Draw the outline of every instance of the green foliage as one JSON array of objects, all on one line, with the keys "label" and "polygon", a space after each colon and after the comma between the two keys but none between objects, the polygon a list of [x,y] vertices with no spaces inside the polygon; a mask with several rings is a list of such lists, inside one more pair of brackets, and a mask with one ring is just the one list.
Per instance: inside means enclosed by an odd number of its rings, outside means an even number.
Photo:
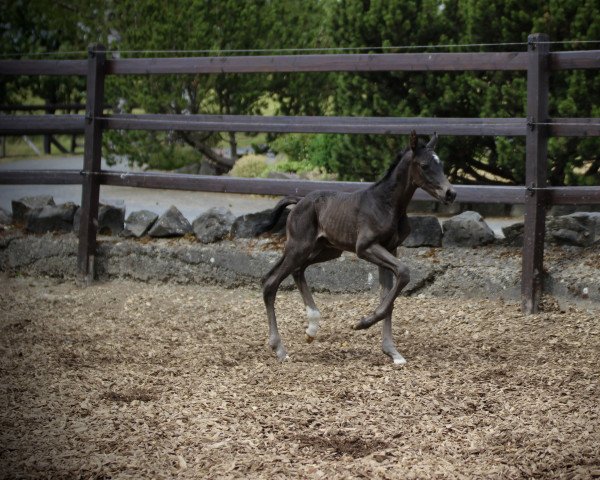
[{"label": "green foliage", "polygon": [[[113,162],[117,162],[123,158],[127,159],[130,164],[136,164],[151,169],[161,169],[170,170],[180,168],[188,164],[198,163],[202,160],[202,156],[196,151],[190,147],[168,141],[166,133],[160,132],[131,131],[123,142],[119,146],[119,150],[122,156],[113,158]],[[114,136],[106,136],[110,139],[124,140],[124,137]],[[116,149],[114,145],[108,146]]]},{"label": "green foliage", "polygon": [[[557,0],[542,3],[538,2],[454,0],[384,1],[341,0],[329,3],[329,29],[335,44],[369,46],[458,44],[526,41],[529,33],[540,31],[548,33],[552,40],[575,38],[583,40],[600,38],[600,23],[592,20],[600,15],[600,6],[595,1]],[[335,115],[464,117],[525,117],[526,86],[524,73],[505,72],[459,73],[401,73],[337,75],[332,110]],[[452,180],[464,183],[524,183],[524,140],[499,137],[443,137],[438,150],[444,159]],[[376,178],[392,159],[390,151],[401,147],[405,139],[365,136],[341,136],[333,139],[332,153],[343,178]],[[600,101],[600,79],[595,71],[575,71],[552,74],[550,116],[597,117]],[[588,182],[591,174],[597,183],[600,179],[599,141],[595,139],[552,139],[549,146],[550,182],[559,185],[568,182]],[[508,46],[500,46],[500,50],[509,50]]]},{"label": "green foliage", "polygon": [[[86,52],[89,44],[106,39],[104,4],[88,0],[75,0],[53,4],[51,8],[45,0],[12,0],[0,3],[0,55],[13,58],[73,58],[69,52],[78,51]],[[73,76],[64,77],[58,76],[0,76],[0,103],[25,103],[36,97],[50,104],[83,101],[85,94],[85,78]],[[49,57],[35,54],[54,53]]]},{"label": "green foliage", "polygon": [[290,171],[308,171],[318,168],[330,172],[337,171],[334,161],[333,153],[331,149],[332,141],[336,136],[324,134],[289,134],[280,137],[273,142],[272,146],[275,151],[285,153],[289,158],[287,165],[295,165]]},{"label": "green foliage", "polygon": [[265,156],[259,155],[245,155],[239,159],[231,170],[229,175],[237,177],[255,178],[263,176],[267,172],[268,168]]},{"label": "green foliage", "polygon": [[[378,46],[524,42],[531,32],[547,32],[552,40],[596,40],[600,38],[600,4],[595,0],[491,0],[484,2],[473,0],[244,0],[182,0],[174,3],[155,0],[126,0],[116,1],[73,0],[49,6],[42,0],[15,0],[0,3],[0,53],[18,58],[24,53],[85,51],[89,43],[100,42],[124,56],[144,56],[128,50],[210,50],[339,47],[370,47],[379,54]],[[325,74],[108,76],[105,101],[119,112],[237,114],[278,114],[419,117],[525,117],[526,81],[524,72],[494,72],[426,73],[396,72],[352,73]],[[375,179],[384,171],[407,139],[397,136],[319,135],[284,135],[272,143],[273,149],[286,153],[290,160],[274,168],[305,172],[315,170],[337,173],[341,179]],[[105,136],[105,152],[111,160],[126,156],[130,161],[156,168],[175,168],[206,157],[226,172],[236,160],[214,150],[225,142],[236,145],[237,137],[215,133],[110,131]],[[524,183],[525,146],[523,138],[489,137],[442,137],[438,148],[453,181],[465,183]],[[600,141],[596,138],[551,138],[548,149],[550,182],[555,185],[600,183]],[[555,72],[551,73],[550,117],[600,117],[600,77],[595,70]],[[85,94],[85,78],[75,77],[0,77],[0,103],[28,102],[34,99],[51,103],[83,101]],[[552,50],[583,48],[575,43],[552,45]],[[496,47],[500,50],[524,51],[524,45]]]},{"label": "green foliage", "polygon": [[[291,2],[273,2],[266,0],[221,0],[217,1],[189,0],[174,3],[155,0],[124,0],[114,5],[117,30],[121,32],[120,50],[208,50],[212,51],[314,46],[319,1]],[[223,75],[176,75],[135,78],[110,78],[106,91],[112,104],[120,103],[122,112],[138,109],[151,113],[259,114],[263,110],[271,107],[274,99],[280,112],[291,113],[314,110],[323,97],[314,77],[298,76],[293,81],[286,75]],[[226,170],[234,164],[235,156],[227,158],[211,149],[226,140],[230,142],[231,150],[235,151],[237,141],[234,135],[223,137],[218,133],[200,133],[177,131],[159,139],[166,151],[174,145],[189,145]],[[114,157],[126,152],[135,163],[141,163],[145,154],[128,148],[130,132],[111,132],[108,136],[109,151]]]}]

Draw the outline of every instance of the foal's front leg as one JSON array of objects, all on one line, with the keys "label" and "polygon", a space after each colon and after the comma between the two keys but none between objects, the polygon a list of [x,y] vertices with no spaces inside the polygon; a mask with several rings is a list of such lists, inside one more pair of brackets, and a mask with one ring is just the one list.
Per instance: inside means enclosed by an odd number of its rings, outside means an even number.
[{"label": "foal's front leg", "polygon": [[371,244],[364,248],[357,249],[357,255],[362,258],[378,266],[391,270],[395,278],[395,283],[383,298],[380,304],[377,308],[374,313],[361,319],[353,328],[357,330],[365,329],[370,327],[374,324],[392,314],[394,301],[401,291],[410,281],[409,269],[401,263],[395,256],[382,246],[378,244]]},{"label": "foal's front leg", "polygon": [[[383,319],[382,338],[382,351],[391,358],[394,364],[401,365],[406,364],[406,359],[397,351],[392,334],[392,317],[391,313]],[[393,286],[393,275],[391,271],[383,267],[379,267],[379,278],[381,289],[381,300],[383,300]]]}]

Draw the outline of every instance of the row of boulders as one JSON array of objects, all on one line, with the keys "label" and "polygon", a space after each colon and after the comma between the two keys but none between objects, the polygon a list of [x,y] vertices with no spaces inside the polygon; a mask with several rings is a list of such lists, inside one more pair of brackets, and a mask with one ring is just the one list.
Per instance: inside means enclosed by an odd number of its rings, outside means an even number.
[{"label": "row of boulders", "polygon": [[[551,243],[584,247],[600,244],[600,212],[577,212],[571,214],[547,218],[545,228],[546,240]],[[524,228],[524,224],[521,222],[509,226],[502,229],[504,236],[504,244],[519,246],[523,244]]]},{"label": "row of boulders", "polygon": [[[191,224],[176,207],[172,206],[161,215],[147,210],[134,211],[125,219],[125,206],[100,204],[98,214],[98,232],[102,235],[108,235],[139,238],[145,236],[158,238],[182,236],[193,233],[201,243],[213,243],[228,237],[247,238],[254,237],[257,227],[269,219],[271,210],[235,217],[229,210],[221,208],[213,208],[199,215]],[[12,201],[12,215],[0,208],[0,225],[16,225],[32,233],[61,232],[79,231],[81,218],[81,208],[72,202],[56,204],[51,195],[25,197]],[[284,234],[287,211],[280,219],[272,232],[276,234]]]},{"label": "row of boulders", "polygon": [[[148,210],[134,211],[125,219],[125,205],[108,205],[100,204],[98,216],[98,230],[100,234],[139,238],[144,236],[155,237],[178,237],[193,233],[200,243],[212,243],[227,238],[250,238],[255,236],[257,229],[269,219],[271,210],[248,214],[236,217],[228,210],[221,208],[213,208],[199,215],[191,224],[176,207],[172,206],[160,216]],[[411,233],[402,245],[409,247],[465,246],[469,247],[485,245],[498,241],[493,231],[478,212],[467,211],[441,222],[435,216],[409,216]],[[12,202],[12,217],[0,208],[0,225],[16,224],[33,233],[79,231],[81,208],[70,202],[56,205],[52,196],[23,197]],[[557,243],[581,246],[590,246],[600,241],[600,212],[578,213],[548,218],[546,224],[547,240]],[[503,229],[504,237],[502,241],[510,245],[523,245],[523,223],[517,223]],[[284,234],[288,211],[285,211],[271,232],[280,235]]]}]

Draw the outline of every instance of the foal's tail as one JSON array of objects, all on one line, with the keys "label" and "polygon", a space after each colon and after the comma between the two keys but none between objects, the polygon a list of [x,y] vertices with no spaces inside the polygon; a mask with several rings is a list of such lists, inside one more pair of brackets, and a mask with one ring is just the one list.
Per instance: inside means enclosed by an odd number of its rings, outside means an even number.
[{"label": "foal's tail", "polygon": [[290,205],[296,204],[303,198],[298,196],[288,196],[281,199],[273,209],[270,218],[260,225],[256,226],[254,231],[255,237],[270,230],[274,228],[284,211],[286,207]]}]

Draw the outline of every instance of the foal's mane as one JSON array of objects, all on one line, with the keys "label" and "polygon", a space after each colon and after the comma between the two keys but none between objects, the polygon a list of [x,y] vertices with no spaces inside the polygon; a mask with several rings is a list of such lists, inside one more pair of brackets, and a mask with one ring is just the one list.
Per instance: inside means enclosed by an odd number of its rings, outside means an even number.
[{"label": "foal's mane", "polygon": [[[396,168],[401,161],[405,154],[410,150],[410,146],[407,146],[396,154],[396,156],[394,160],[382,178],[379,179],[373,186],[379,185],[389,179]],[[419,139],[417,149],[424,148],[425,144]]]}]

